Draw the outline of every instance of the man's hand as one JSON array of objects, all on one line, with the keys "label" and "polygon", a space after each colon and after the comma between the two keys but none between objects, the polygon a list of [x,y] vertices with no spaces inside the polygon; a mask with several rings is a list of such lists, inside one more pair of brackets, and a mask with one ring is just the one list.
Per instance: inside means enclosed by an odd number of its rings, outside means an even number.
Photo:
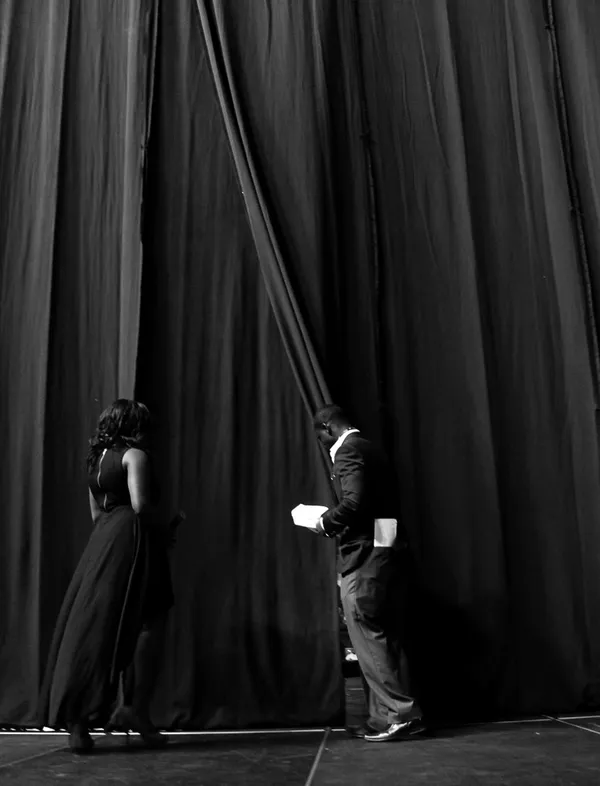
[{"label": "man's hand", "polygon": [[176,534],[178,526],[184,521],[186,520],[186,515],[184,511],[180,510],[173,518],[169,524],[168,528],[169,532],[169,548],[173,548],[176,542]]}]

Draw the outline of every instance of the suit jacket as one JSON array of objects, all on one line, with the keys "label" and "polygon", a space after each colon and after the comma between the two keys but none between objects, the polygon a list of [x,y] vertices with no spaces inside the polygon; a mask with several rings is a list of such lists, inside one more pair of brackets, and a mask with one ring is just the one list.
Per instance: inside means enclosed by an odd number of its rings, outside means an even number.
[{"label": "suit jacket", "polygon": [[351,433],[336,452],[331,476],[339,503],[323,515],[323,526],[327,536],[339,535],[340,570],[343,575],[357,569],[374,549],[374,521],[378,518],[394,518],[398,520],[398,531],[395,550],[406,545],[406,533],[399,519],[399,495],[398,484],[391,467],[382,451],[359,433]]}]

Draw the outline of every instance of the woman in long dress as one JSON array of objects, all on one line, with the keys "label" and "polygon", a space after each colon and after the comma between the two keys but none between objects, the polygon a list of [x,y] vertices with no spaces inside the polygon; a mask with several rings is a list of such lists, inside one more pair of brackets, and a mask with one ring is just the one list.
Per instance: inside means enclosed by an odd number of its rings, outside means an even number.
[{"label": "woman in long dress", "polygon": [[93,531],[66,593],[55,629],[41,696],[41,717],[44,725],[67,728],[72,752],[83,753],[94,747],[89,728],[133,730],[140,733],[146,744],[154,747],[165,744],[168,739],[156,731],[149,719],[148,706],[160,661],[161,635],[167,612],[174,601],[168,562],[169,527],[158,522],[155,508],[157,489],[148,451],[151,421],[148,409],[142,403],[120,399],[105,410],[91,439],[87,461],[90,509],[93,522]]}]

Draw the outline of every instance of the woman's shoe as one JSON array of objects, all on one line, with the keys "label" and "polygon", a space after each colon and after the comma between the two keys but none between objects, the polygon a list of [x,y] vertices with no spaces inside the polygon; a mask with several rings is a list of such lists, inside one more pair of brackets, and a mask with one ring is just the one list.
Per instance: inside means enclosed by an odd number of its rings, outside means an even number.
[{"label": "woman's shoe", "polygon": [[94,742],[89,733],[87,726],[83,724],[71,724],[68,726],[69,738],[69,747],[74,754],[80,755],[85,754],[90,752],[94,746]]},{"label": "woman's shoe", "polygon": [[104,730],[108,734],[116,731],[120,731],[128,734],[130,730],[139,734],[147,747],[154,748],[164,747],[169,741],[167,736],[158,732],[149,720],[139,717],[131,707],[123,706],[115,710]]}]

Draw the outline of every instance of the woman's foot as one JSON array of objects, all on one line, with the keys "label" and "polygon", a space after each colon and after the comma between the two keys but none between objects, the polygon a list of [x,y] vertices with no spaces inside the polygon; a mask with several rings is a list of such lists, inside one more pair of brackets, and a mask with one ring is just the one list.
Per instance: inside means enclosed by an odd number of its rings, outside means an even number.
[{"label": "woman's foot", "polygon": [[79,755],[89,753],[92,749],[94,745],[94,742],[90,735],[87,725],[80,723],[68,725],[69,739],[69,746],[72,752]]},{"label": "woman's foot", "polygon": [[168,738],[166,735],[159,733],[148,719],[136,714],[132,707],[128,706],[120,706],[113,714],[109,722],[105,728],[105,732],[109,734],[115,731],[127,732],[132,731],[139,734],[147,747],[156,748],[162,747],[168,743]]}]

